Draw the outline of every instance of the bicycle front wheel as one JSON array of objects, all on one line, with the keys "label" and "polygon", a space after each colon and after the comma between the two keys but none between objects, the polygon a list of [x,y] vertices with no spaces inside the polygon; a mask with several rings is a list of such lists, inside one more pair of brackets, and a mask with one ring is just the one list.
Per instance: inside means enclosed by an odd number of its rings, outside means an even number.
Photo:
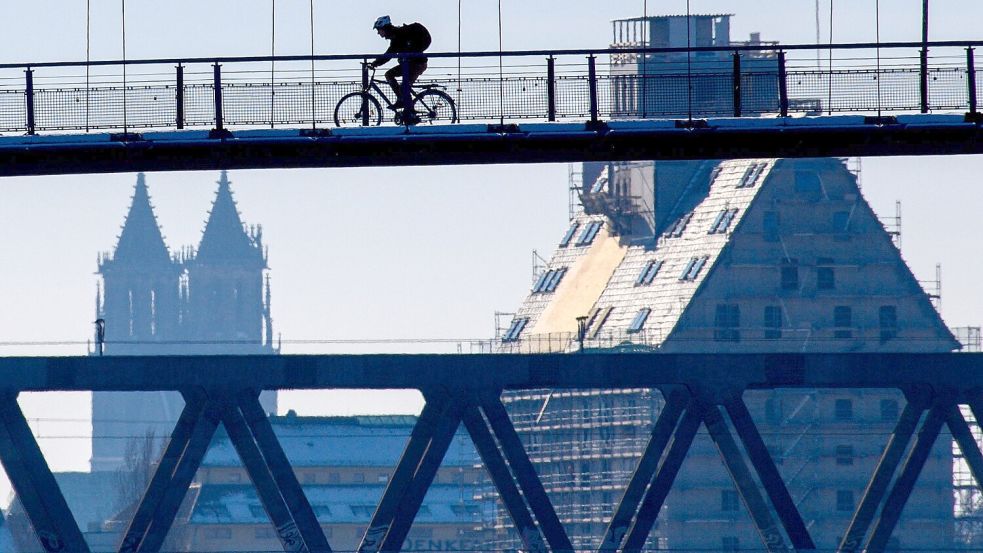
[{"label": "bicycle front wheel", "polygon": [[342,97],[334,109],[334,120],[337,126],[342,127],[362,126],[366,124],[371,125],[380,125],[382,121],[382,113],[380,104],[377,99],[370,94],[363,92],[353,92]]},{"label": "bicycle front wheel", "polygon": [[439,90],[427,90],[416,96],[413,106],[417,116],[425,123],[458,123],[456,106],[453,99],[445,93]]}]

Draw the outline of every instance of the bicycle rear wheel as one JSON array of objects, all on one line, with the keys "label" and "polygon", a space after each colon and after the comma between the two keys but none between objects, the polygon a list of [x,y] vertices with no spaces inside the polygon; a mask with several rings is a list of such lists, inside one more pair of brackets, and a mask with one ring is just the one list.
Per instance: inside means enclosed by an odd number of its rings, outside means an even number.
[{"label": "bicycle rear wheel", "polygon": [[380,125],[382,121],[382,112],[380,104],[376,98],[370,94],[363,92],[353,92],[342,97],[334,109],[334,120],[337,126],[344,127],[362,126],[367,121],[369,125]]},{"label": "bicycle rear wheel", "polygon": [[439,90],[430,89],[423,92],[415,97],[413,107],[417,115],[423,123],[458,123],[456,106],[453,99],[445,93]]}]

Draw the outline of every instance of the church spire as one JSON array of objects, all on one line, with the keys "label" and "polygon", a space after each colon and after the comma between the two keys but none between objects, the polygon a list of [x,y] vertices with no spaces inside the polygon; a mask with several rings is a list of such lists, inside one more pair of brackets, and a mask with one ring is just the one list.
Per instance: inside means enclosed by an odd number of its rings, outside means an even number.
[{"label": "church spire", "polygon": [[265,268],[265,262],[260,248],[255,237],[247,234],[237,209],[228,178],[227,172],[223,170],[218,183],[219,187],[197,252],[196,262],[200,264],[209,264],[238,265],[261,268]]},{"label": "church spire", "polygon": [[169,265],[171,260],[152,207],[144,174],[140,172],[138,176],[129,210],[113,256],[112,263],[148,268]]}]

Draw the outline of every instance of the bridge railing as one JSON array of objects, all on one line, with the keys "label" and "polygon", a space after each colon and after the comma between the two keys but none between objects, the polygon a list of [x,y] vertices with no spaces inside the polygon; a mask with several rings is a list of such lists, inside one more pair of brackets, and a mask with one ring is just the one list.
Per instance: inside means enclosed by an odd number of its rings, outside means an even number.
[{"label": "bridge railing", "polygon": [[[730,47],[679,49],[634,49],[445,53],[428,54],[429,66],[420,83],[439,87],[453,99],[460,122],[502,123],[628,119],[692,119],[770,115],[866,114],[873,115],[938,112],[977,112],[981,81],[973,49],[983,42],[930,42],[924,57],[919,43],[812,45],[737,45]],[[0,65],[0,132],[39,132],[203,128],[335,127],[335,108],[342,96],[359,90],[367,77],[361,66],[374,55],[335,55],[64,62]],[[377,92],[372,93],[382,104],[383,123],[391,123],[395,114]],[[395,94],[382,82],[379,89],[394,102]]]}]

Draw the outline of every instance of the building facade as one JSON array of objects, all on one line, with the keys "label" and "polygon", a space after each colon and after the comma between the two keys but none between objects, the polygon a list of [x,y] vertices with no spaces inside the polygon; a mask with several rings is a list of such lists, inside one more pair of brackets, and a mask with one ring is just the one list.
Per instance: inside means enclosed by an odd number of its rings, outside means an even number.
[{"label": "building facade", "polygon": [[[305,417],[289,415],[271,418],[271,423],[294,470],[334,551],[355,551],[392,474],[416,421],[412,416]],[[281,549],[276,533],[232,445],[221,432],[212,442],[169,539],[168,550],[201,552],[216,551],[273,551]],[[407,551],[434,551],[455,552],[479,549],[484,540],[482,532],[483,505],[475,499],[481,472],[480,461],[466,433],[460,432],[455,437],[424,501],[403,548]]]},{"label": "building facade", "polygon": [[[582,190],[584,208],[572,220],[546,268],[501,339],[501,352],[562,352],[580,349],[578,317],[584,322],[583,347],[596,350],[662,352],[947,352],[959,347],[863,196],[855,178],[840,159],[754,159],[733,161],[632,163],[603,166]],[[561,517],[578,549],[595,548],[645,445],[664,401],[658,390],[542,390],[507,394],[505,401]],[[836,548],[835,538],[843,534],[904,403],[902,395],[892,390],[751,392],[744,397],[819,548]],[[711,439],[703,432],[694,443],[649,543],[652,548],[733,550],[761,545]],[[949,441],[941,437],[905,510],[893,543],[903,548],[939,548],[951,545],[953,528],[952,462]],[[498,522],[499,537],[508,543],[504,516]]]}]

